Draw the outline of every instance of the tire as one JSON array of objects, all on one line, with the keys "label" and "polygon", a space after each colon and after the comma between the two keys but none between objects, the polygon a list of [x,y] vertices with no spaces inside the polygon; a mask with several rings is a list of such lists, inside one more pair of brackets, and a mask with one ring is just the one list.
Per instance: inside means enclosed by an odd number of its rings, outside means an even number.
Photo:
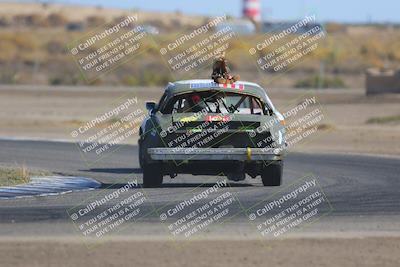
[{"label": "tire", "polygon": [[146,188],[156,188],[161,186],[163,181],[163,175],[161,167],[159,164],[145,164],[143,167],[143,187]]},{"label": "tire", "polygon": [[279,162],[275,162],[271,163],[268,165],[263,167],[261,175],[263,185],[266,186],[280,186],[282,182],[283,167],[283,163],[284,162],[280,161]]},{"label": "tire", "polygon": [[141,169],[143,169],[145,164],[144,155],[142,145],[139,145],[139,165]]}]

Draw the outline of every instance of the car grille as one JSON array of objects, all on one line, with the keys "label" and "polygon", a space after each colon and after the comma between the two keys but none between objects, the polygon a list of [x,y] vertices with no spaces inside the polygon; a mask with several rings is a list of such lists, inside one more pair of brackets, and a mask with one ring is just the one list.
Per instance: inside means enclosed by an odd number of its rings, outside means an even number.
[{"label": "car grille", "polygon": [[201,147],[199,148],[210,147],[214,148],[223,147],[233,147],[237,148],[246,147],[265,147],[271,145],[271,140],[265,142],[270,136],[269,131],[261,134],[253,135],[250,132],[254,130],[261,124],[258,122],[248,122],[232,121],[227,123],[210,122],[205,128],[201,128],[202,122],[191,122],[179,125],[181,126],[175,125],[177,130],[162,137],[162,142],[165,147]]}]

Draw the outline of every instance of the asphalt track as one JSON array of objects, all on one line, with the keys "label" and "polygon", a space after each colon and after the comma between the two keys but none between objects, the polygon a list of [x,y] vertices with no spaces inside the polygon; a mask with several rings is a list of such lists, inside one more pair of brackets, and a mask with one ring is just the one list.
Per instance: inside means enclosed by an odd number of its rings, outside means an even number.
[{"label": "asphalt track", "polygon": [[[187,199],[194,192],[201,192],[213,186],[221,177],[178,175],[175,179],[165,178],[163,187],[156,189],[144,189],[140,188],[142,173],[138,165],[137,146],[131,145],[122,145],[114,152],[89,165],[82,157],[76,145],[72,143],[62,142],[0,140],[0,164],[24,164],[30,168],[45,169],[58,174],[91,177],[103,183],[102,189],[84,192],[75,192],[63,195],[55,196],[0,200],[0,236],[21,236],[56,235],[81,236],[67,212],[74,207],[84,207],[93,197],[98,198],[118,190],[128,182],[138,180],[139,186],[121,194],[120,199],[126,198],[139,191],[145,193],[146,199],[140,210],[141,214],[136,221],[127,223],[120,231],[115,231],[110,234],[137,235],[170,235],[166,223],[160,221],[160,215],[169,207]],[[292,185],[309,177],[316,179],[328,202],[319,209],[320,218],[316,222],[291,232],[311,234],[316,233],[380,233],[400,233],[400,159],[392,157],[332,154],[290,153],[286,158],[284,172],[284,184],[280,187],[263,187],[260,180],[248,178],[241,182],[231,182],[228,187],[219,189],[221,193],[226,192],[232,193],[238,201],[230,207],[230,217],[217,227],[212,227],[203,232],[213,235],[227,234],[244,235],[259,234],[248,218],[249,208],[268,199],[274,199],[290,191]],[[205,203],[204,199],[187,209],[192,211]],[[103,208],[112,207],[116,202],[112,199]]]}]

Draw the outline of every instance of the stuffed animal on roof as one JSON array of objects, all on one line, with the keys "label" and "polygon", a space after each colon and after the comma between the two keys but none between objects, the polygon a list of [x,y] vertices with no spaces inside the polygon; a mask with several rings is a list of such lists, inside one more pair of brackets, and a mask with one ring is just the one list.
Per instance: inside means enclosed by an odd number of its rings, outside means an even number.
[{"label": "stuffed animal on roof", "polygon": [[230,74],[230,70],[227,64],[227,60],[225,58],[225,54],[223,53],[216,58],[213,65],[213,71],[211,77],[214,81],[215,82],[221,84],[230,84],[235,82],[239,80],[241,76],[237,75],[232,75]]}]

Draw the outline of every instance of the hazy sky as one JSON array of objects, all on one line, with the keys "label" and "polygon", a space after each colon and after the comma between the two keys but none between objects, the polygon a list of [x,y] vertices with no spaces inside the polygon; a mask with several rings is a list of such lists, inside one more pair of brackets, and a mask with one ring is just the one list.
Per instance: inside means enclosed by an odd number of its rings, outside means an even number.
[{"label": "hazy sky", "polygon": [[[322,21],[361,22],[365,22],[369,21],[376,22],[400,22],[400,0],[261,0],[262,6],[262,14],[264,19],[275,19],[282,20],[296,19],[307,14],[316,14],[318,19]],[[236,16],[240,16],[242,5],[242,0],[45,0],[50,2],[78,3],[92,5],[112,6],[126,8],[137,8],[145,10],[168,11],[174,11],[178,10],[191,14],[218,15],[225,14]]]}]

